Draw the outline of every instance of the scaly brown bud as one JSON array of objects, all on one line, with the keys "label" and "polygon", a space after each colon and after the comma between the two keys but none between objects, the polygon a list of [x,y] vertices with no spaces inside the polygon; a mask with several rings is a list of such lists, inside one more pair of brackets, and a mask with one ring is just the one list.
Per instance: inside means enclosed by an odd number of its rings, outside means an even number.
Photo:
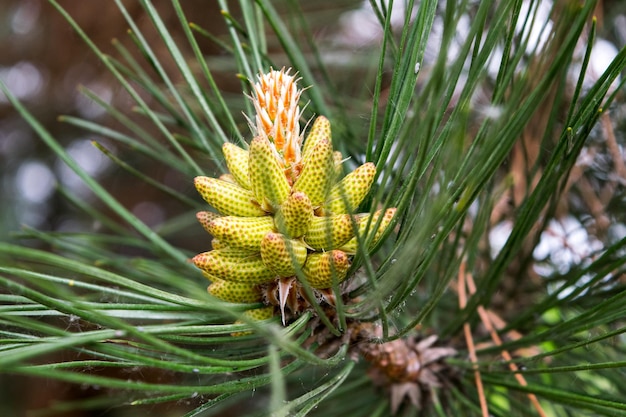
[{"label": "scaly brown bud", "polygon": [[199,176],[194,179],[196,188],[204,200],[221,213],[225,215],[243,216],[244,217],[263,216],[267,214],[255,202],[252,192],[234,184],[217,179],[203,176]]}]

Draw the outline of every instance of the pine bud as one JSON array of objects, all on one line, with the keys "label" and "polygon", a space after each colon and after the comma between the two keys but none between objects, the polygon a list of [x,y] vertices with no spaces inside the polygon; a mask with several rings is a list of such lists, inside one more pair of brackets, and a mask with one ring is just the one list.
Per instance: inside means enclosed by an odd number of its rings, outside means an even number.
[{"label": "pine bud", "polygon": [[[203,198],[220,214],[199,211],[197,218],[203,228],[213,235],[213,250],[196,255],[192,261],[212,283],[207,290],[216,297],[232,303],[254,303],[262,300],[277,307],[247,310],[244,314],[255,320],[269,319],[279,310],[285,325],[287,308],[297,314],[311,302],[302,292],[301,284],[308,284],[332,305],[335,295],[331,288],[345,279],[351,264],[351,256],[357,252],[358,241],[368,241],[367,251],[378,242],[393,219],[395,208],[370,214],[354,214],[370,190],[377,170],[373,163],[366,163],[340,179],[344,170],[342,153],[333,150],[330,121],[322,115],[315,120],[303,146],[299,123],[301,116],[299,102],[303,90],[297,87],[298,79],[286,69],[260,74],[250,97],[257,114],[249,119],[254,137],[247,150],[231,143],[225,143],[222,148],[229,173],[217,179],[201,176],[195,178],[196,188]],[[239,332],[232,335],[241,335],[249,332]],[[298,277],[306,281],[298,282]]]}]

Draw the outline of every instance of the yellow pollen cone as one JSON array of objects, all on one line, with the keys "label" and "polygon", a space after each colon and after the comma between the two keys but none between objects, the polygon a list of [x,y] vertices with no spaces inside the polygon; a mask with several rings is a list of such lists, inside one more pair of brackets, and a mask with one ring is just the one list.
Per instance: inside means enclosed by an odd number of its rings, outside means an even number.
[{"label": "yellow pollen cone", "polygon": [[227,247],[228,246],[219,241],[219,239],[213,238],[211,241],[211,248],[215,250],[216,249],[226,249]]},{"label": "yellow pollen cone", "polygon": [[331,141],[331,128],[329,120],[323,116],[318,116],[314,122],[309,133],[304,142],[304,145],[302,149],[302,157],[307,158],[308,154],[312,151],[320,140],[325,139]]},{"label": "yellow pollen cone", "polygon": [[340,177],[343,171],[343,166],[342,166],[344,159],[342,154],[338,151],[334,151],[333,153],[335,177],[334,176],[333,182],[337,180],[336,179]]},{"label": "yellow pollen cone", "polygon": [[[274,316],[274,307],[270,306],[256,309],[246,310],[243,314],[247,317],[255,321],[262,321],[270,319]],[[252,334],[252,331],[244,331],[240,332],[234,332],[230,334],[235,337],[244,336]],[[238,319],[234,324],[240,324],[245,323]]]},{"label": "yellow pollen cone", "polygon": [[248,317],[257,321],[266,320],[272,318],[274,315],[274,307],[270,306],[256,309],[247,310],[243,313]]},{"label": "yellow pollen cone", "polygon": [[238,282],[231,282],[214,278],[212,278],[213,282],[207,288],[208,293],[221,300],[234,303],[253,303],[261,301],[261,294],[257,285]]},{"label": "yellow pollen cone", "polygon": [[376,173],[376,168],[373,163],[369,162],[362,165],[344,177],[343,179],[333,186],[329,194],[325,208],[329,212],[337,214],[342,213],[354,213],[369,191]]},{"label": "yellow pollen cone", "polygon": [[221,213],[225,215],[244,216],[242,217],[263,216],[268,214],[261,209],[255,201],[252,192],[232,183],[213,178],[203,176],[199,176],[194,179],[196,188],[204,200]]},{"label": "yellow pollen cone", "polygon": [[277,230],[289,237],[294,238],[299,238],[308,230],[313,216],[313,208],[310,200],[306,194],[302,192],[293,192],[276,213],[275,218],[275,222]]},{"label": "yellow pollen cone", "polygon": [[350,262],[347,254],[339,250],[334,250],[327,252],[310,254],[303,269],[304,275],[307,281],[312,288],[319,289],[330,288],[334,282],[341,283],[345,278],[348,270],[350,266]]},{"label": "yellow pollen cone", "polygon": [[231,174],[223,174],[218,177],[219,180],[230,183],[235,185],[240,186],[235,179]]},{"label": "yellow pollen cone", "polygon": [[279,233],[270,232],[266,234],[261,243],[261,257],[266,266],[277,275],[283,277],[289,277],[296,275],[296,268],[301,268],[307,259],[307,248],[299,241],[289,239]]},{"label": "yellow pollen cone", "polygon": [[261,240],[265,234],[273,230],[274,222],[271,216],[251,217],[225,216],[213,219],[207,226],[207,230],[224,245],[232,248],[250,250],[258,250]]},{"label": "yellow pollen cone", "polygon": [[260,137],[256,137],[250,144],[249,159],[249,172],[250,184],[257,201],[264,210],[273,212],[286,200],[289,195],[290,189],[289,183],[282,168],[273,153],[268,141]]},{"label": "yellow pollen cone", "polygon": [[[372,234],[372,229],[376,224],[380,216],[384,215],[367,249],[374,247],[388,227],[392,220],[396,212],[396,208],[387,208],[383,214],[383,210],[379,210],[372,215],[368,214],[359,219],[359,223],[358,234],[362,237],[363,241],[367,241],[368,237],[364,233]],[[352,254],[356,254],[358,247],[358,242],[356,237],[354,237],[341,247],[340,249]],[[371,222],[368,220],[371,216]],[[369,231],[367,230],[369,222]]]},{"label": "yellow pollen cone", "polygon": [[269,282],[275,279],[276,275],[266,267],[260,255],[247,253],[228,249],[219,249],[202,253],[195,256],[192,261],[196,266],[211,275],[223,280],[237,282],[241,282],[251,284],[260,284]]},{"label": "yellow pollen cone", "polygon": [[249,152],[231,143],[224,143],[222,149],[227,166],[231,174],[239,185],[244,188],[251,189],[249,179],[248,168]]},{"label": "yellow pollen cone", "polygon": [[354,234],[351,215],[346,214],[324,217],[314,217],[309,228],[304,237],[305,243],[314,249],[323,249],[328,250],[336,248],[344,244],[354,236]]},{"label": "yellow pollen cone", "polygon": [[204,229],[206,232],[211,233],[208,228],[209,223],[213,220],[219,217],[220,217],[220,215],[212,212],[206,211],[202,211],[195,214],[198,221]]},{"label": "yellow pollen cone", "polygon": [[309,155],[303,159],[303,167],[299,176],[296,180],[293,186],[293,190],[304,192],[309,198],[314,208],[319,206],[325,201],[331,186],[335,175],[334,163],[332,145],[328,139],[320,139],[311,151]]}]

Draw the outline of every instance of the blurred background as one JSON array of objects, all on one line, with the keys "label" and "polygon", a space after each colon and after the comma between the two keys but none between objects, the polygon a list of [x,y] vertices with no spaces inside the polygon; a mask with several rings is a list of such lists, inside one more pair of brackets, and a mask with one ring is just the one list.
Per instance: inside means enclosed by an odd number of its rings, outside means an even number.
[{"label": "blurred background", "polygon": [[[1,0],[0,8],[0,77],[33,114],[67,149],[72,156],[92,175],[115,188],[115,193],[127,207],[132,207],[149,224],[155,224],[168,214],[168,202],[153,202],[148,190],[126,189],[124,181],[117,177],[109,159],[93,146],[90,141],[103,139],[58,121],[58,115],[69,115],[107,123],[104,110],[80,92],[78,88],[87,88],[124,113],[132,113],[130,101],[120,86],[113,82],[110,74],[84,42],[77,35],[60,13],[44,0]],[[57,184],[77,192],[88,201],[93,197],[82,188],[82,182],[52,155],[44,144],[10,106],[5,97],[0,93],[0,200],[0,239],[5,239],[9,233],[24,225],[44,230],[75,231],[95,227],[74,215],[73,209],[55,191]],[[114,38],[129,46],[126,22],[114,3],[60,1],[62,5],[103,52],[116,54],[111,42]],[[224,31],[223,22],[215,3],[196,0],[183,2],[185,9],[201,26],[219,33]],[[128,2],[128,8],[142,29],[153,35],[150,20],[143,16],[138,2]],[[171,24],[174,37],[180,39],[180,25],[171,7],[161,7],[160,11],[165,21]],[[205,38],[199,38],[202,49],[207,54],[219,54],[217,47]],[[168,172],[153,172],[155,178],[167,180]],[[232,84],[239,91],[239,84],[233,77]]]}]

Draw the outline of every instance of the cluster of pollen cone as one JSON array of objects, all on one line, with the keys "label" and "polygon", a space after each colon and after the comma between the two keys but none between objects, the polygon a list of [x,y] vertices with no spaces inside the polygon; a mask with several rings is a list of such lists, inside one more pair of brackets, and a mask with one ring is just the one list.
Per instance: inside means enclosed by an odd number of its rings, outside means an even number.
[{"label": "cluster of pollen cone", "polygon": [[345,280],[359,241],[374,245],[388,226],[396,209],[381,210],[374,213],[353,214],[369,191],[376,172],[374,164],[367,162],[342,178],[342,154],[332,149],[330,122],[323,116],[316,118],[305,141],[299,125],[300,109],[298,104],[301,93],[296,84],[297,79],[286,71],[273,71],[259,75],[252,97],[256,112],[256,119],[250,122],[255,136],[246,150],[229,142],[223,145],[223,154],[230,173],[217,178],[201,176],[195,178],[195,186],[200,194],[218,213],[204,211],[197,214],[198,221],[213,237],[212,250],[196,255],[192,261],[212,283],[207,287],[210,294],[227,302],[257,304],[262,301],[266,306],[245,311],[250,318],[262,320],[273,316],[278,306],[285,322],[285,307],[295,312],[302,307],[305,292],[299,290],[307,284],[322,299],[332,302],[331,287]]}]

